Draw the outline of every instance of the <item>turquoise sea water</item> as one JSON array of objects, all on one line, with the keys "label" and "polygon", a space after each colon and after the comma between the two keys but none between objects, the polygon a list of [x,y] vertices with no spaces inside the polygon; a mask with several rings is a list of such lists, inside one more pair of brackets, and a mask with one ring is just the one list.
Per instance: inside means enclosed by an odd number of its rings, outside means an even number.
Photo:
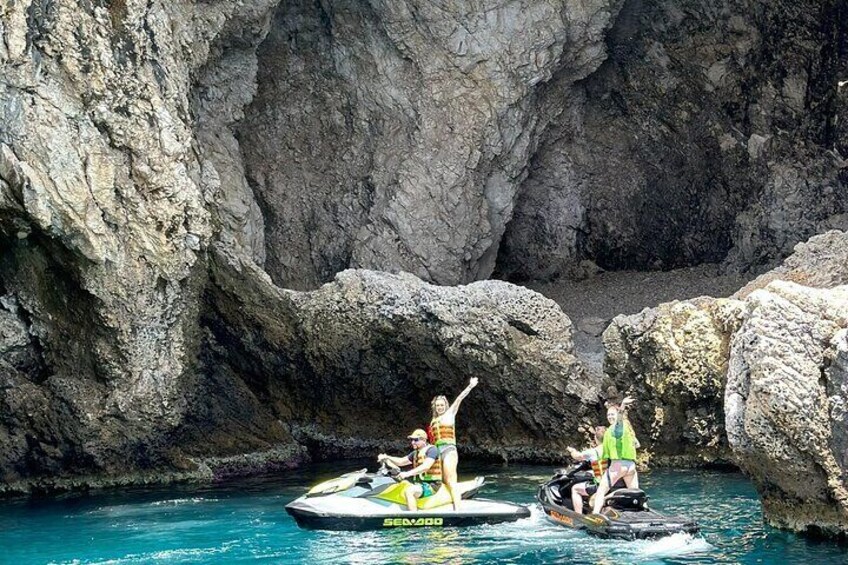
[{"label": "turquoise sea water", "polygon": [[[455,530],[399,530],[361,533],[303,531],[287,515],[282,507],[318,481],[339,474],[325,464],[278,476],[212,486],[183,486],[64,495],[45,499],[0,501],[0,563],[140,564],[145,563],[349,563],[373,565],[383,563],[645,563],[818,563],[848,563],[848,548],[829,542],[812,541],[763,526],[759,502],[749,481],[739,474],[695,471],[657,471],[643,474],[642,481],[655,509],[695,516],[703,526],[702,536],[677,535],[655,541],[605,541],[546,522],[533,499],[536,486],[550,475],[551,467],[515,466],[468,466],[460,469],[462,477],[475,472],[490,478],[481,495],[533,505],[532,517],[515,523]],[[356,470],[357,464],[345,463],[338,471]]]}]

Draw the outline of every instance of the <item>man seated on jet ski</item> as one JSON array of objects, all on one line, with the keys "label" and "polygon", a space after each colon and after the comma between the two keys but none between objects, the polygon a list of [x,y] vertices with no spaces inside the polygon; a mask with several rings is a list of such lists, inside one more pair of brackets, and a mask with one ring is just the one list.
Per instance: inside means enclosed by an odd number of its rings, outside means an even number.
[{"label": "man seated on jet ski", "polygon": [[386,454],[380,454],[376,460],[380,463],[387,462],[397,467],[414,466],[411,470],[399,473],[398,478],[402,480],[412,477],[413,484],[404,491],[408,510],[417,511],[417,499],[431,496],[437,492],[441,485],[441,468],[438,448],[428,443],[427,433],[422,429],[416,429],[408,437],[414,450],[405,457],[393,457]]},{"label": "man seated on jet ski", "polygon": [[604,426],[599,426],[594,429],[594,434],[596,445],[583,451],[578,451],[570,446],[567,448],[572,458],[578,461],[590,461],[594,477],[592,481],[581,482],[573,485],[571,492],[574,513],[583,514],[583,496],[588,497],[595,493],[597,489],[604,472],[608,466],[608,460],[602,459],[602,455],[604,435],[607,428]]}]

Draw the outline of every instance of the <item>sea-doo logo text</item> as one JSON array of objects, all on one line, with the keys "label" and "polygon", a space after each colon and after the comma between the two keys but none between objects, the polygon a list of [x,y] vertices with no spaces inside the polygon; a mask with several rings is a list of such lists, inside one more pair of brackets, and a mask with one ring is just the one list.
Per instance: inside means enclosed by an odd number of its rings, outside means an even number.
[{"label": "sea-doo logo text", "polygon": [[426,518],[422,517],[420,518],[386,518],[383,523],[383,527],[409,527],[432,526],[443,526],[443,518]]},{"label": "sea-doo logo text", "polygon": [[566,524],[573,527],[573,520],[569,517],[561,514],[555,511],[551,511],[550,516],[554,519],[558,521]]}]

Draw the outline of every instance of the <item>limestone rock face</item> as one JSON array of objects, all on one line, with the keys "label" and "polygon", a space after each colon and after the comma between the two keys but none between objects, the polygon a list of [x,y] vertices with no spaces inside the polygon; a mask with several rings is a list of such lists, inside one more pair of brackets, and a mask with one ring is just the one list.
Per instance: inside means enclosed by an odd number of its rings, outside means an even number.
[{"label": "limestone rock face", "polygon": [[344,271],[316,291],[303,293],[280,290],[251,263],[217,252],[214,260],[212,298],[218,323],[210,324],[211,351],[220,353],[208,363],[220,372],[240,375],[275,416],[287,422],[302,442],[319,444],[317,451],[339,457],[337,441],[356,439],[359,445],[383,445],[409,430],[429,424],[431,398],[442,393],[452,398],[464,388],[470,376],[479,376],[480,384],[463,404],[458,421],[462,451],[508,458],[553,457],[569,442],[579,440],[578,427],[599,417],[601,383],[587,380],[571,351],[572,324],[555,303],[530,290],[490,280],[461,287],[440,287],[427,284],[409,274],[393,275],[361,270]]},{"label": "limestone rock face", "polygon": [[[225,41],[235,20],[238,34],[254,19],[259,30],[273,2],[250,3],[62,2],[45,4],[27,1],[6,3],[0,9],[0,288],[3,333],[0,350],[13,351],[4,360],[0,396],[6,408],[0,431],[1,446],[0,468],[6,481],[66,471],[116,473],[164,464],[162,439],[184,416],[187,391],[191,389],[197,344],[197,319],[206,266],[201,251],[212,237],[212,223],[219,215],[206,207],[218,195],[205,184],[207,168],[195,152],[191,97],[192,81],[217,53],[212,44]],[[39,439],[34,454],[20,448],[32,437]]]},{"label": "limestone rock face", "polygon": [[792,281],[804,286],[819,288],[831,288],[842,285],[848,284],[848,232],[833,230],[824,234],[810,238],[808,241],[798,244],[791,255],[778,267],[758,277],[734,294],[735,298],[743,299],[756,289],[764,288],[770,281],[778,280]]},{"label": "limestone rock face", "polygon": [[638,401],[631,411],[631,420],[640,434],[640,441],[655,462],[668,464],[691,465],[731,460],[724,430],[724,414],[720,400],[723,395],[729,350],[729,337],[741,322],[742,303],[737,300],[704,298],[667,303],[634,315],[616,317],[603,335],[605,358],[604,371],[611,376],[617,389],[633,394]]},{"label": "limestone rock face", "polygon": [[[727,444],[763,489],[769,519],[784,525],[845,529],[846,355],[844,298],[847,281],[845,233],[832,231],[803,245],[784,266],[727,301],[698,299],[614,320],[603,335],[609,351],[607,377],[589,378],[572,355],[571,323],[550,300],[505,283],[481,282],[454,288],[434,286],[490,276],[544,277],[622,267],[666,267],[726,257],[730,267],[757,268],[784,254],[796,240],[845,222],[846,91],[841,91],[847,10],[839,1],[815,8],[779,1],[780,15],[761,2],[597,0],[482,1],[377,0],[36,2],[19,0],[0,4],[0,491],[95,482],[102,478],[210,477],[295,464],[307,456],[362,455],[427,422],[433,395],[455,395],[474,374],[482,383],[463,406],[459,421],[463,452],[510,458],[560,458],[560,449],[601,417],[602,392],[611,384],[640,396],[636,427],[658,457],[682,450],[694,458],[724,458]],[[587,316],[582,327],[594,336],[607,322]],[[729,373],[725,412],[718,404]],[[390,275],[350,266],[414,273]],[[726,418],[729,444],[719,432]]]},{"label": "limestone rock face", "polygon": [[844,47],[848,10],[841,1],[819,6],[795,2],[662,0],[626,2],[608,36],[609,56],[599,69],[570,92],[568,109],[557,115],[542,136],[528,175],[518,192],[513,218],[507,228],[496,272],[521,280],[551,278],[572,272],[582,259],[592,259],[604,269],[665,269],[726,259],[731,269],[768,269],[790,253],[795,244],[828,229],[848,229],[845,168],[846,142],[844,116],[848,107],[848,89],[838,86],[848,70]]},{"label": "limestone rock face", "polygon": [[[303,0],[282,4],[260,53],[259,91],[239,131],[248,173],[266,217],[269,273],[281,286],[310,289],[348,266],[394,271],[402,269],[439,284],[454,284],[487,277],[492,272],[502,234],[512,214],[514,197],[546,122],[569,102],[571,85],[594,71],[605,57],[604,35],[620,5],[620,0],[485,2],[394,0],[312,2]],[[542,105],[537,91],[551,79],[560,95]]]},{"label": "limestone rock face", "polygon": [[747,316],[746,299],[754,290],[763,288],[773,281],[790,281],[812,287],[831,288],[848,283],[848,234],[838,231],[831,231],[796,246],[794,254],[786,259],[782,265],[762,275],[741,289],[730,299],[703,297],[685,301],[666,303],[634,315],[616,317],[603,335],[605,353],[604,370],[620,392],[630,391],[641,401],[633,409],[634,424],[643,435],[642,442],[657,463],[684,464],[718,463],[733,459],[726,439],[723,402],[731,339]]},{"label": "limestone rock face", "polygon": [[769,523],[798,530],[813,528],[830,533],[848,532],[848,487],[845,482],[848,460],[845,450],[848,433],[846,374],[848,342],[848,286],[825,289],[814,289],[776,280],[763,289],[754,291],[746,300],[745,320],[732,339],[725,402],[728,439],[740,464],[755,479],[763,498],[764,513]]},{"label": "limestone rock face", "polygon": [[[297,227],[302,205],[275,210],[259,185],[260,207],[246,178],[240,139],[253,131],[235,127],[256,91],[257,68],[271,69],[281,43],[313,57],[306,20],[291,29],[288,17],[317,8],[335,28],[332,77],[351,106],[341,122],[378,128],[363,137],[375,153],[347,153],[376,163],[367,182],[379,187],[362,215],[345,237],[369,244],[341,253],[355,262],[411,267],[435,280],[465,280],[489,273],[517,184],[547,112],[532,112],[535,88],[565,66],[571,81],[590,73],[603,58],[603,32],[612,17],[605,3],[501,5],[466,13],[449,4],[457,24],[426,2],[287,4],[259,0],[248,2],[6,3],[0,11],[0,423],[0,491],[52,485],[179,476],[204,477],[290,464],[303,457],[303,447],[329,434],[384,444],[407,426],[426,424],[429,398],[438,392],[456,394],[473,373],[486,383],[462,411],[470,425],[468,447],[490,455],[535,457],[576,439],[577,429],[599,405],[598,383],[585,380],[570,351],[570,322],[550,301],[496,282],[460,289],[430,287],[411,277],[348,272],[324,290],[302,295],[274,287],[261,267],[269,240],[271,273],[288,243],[293,250],[313,236],[309,250],[332,259],[320,276],[292,271],[293,280],[316,281],[337,271],[336,252],[319,233],[336,218],[319,215],[291,242],[275,235],[283,224]],[[312,131],[329,144],[306,155],[347,162],[326,129]],[[307,107],[321,98],[300,95],[285,98],[296,115],[316,115]],[[318,195],[330,205],[348,206],[345,186]],[[275,8],[274,35],[257,58],[256,50],[270,29]],[[321,106],[318,121],[338,117]],[[207,248],[214,242],[217,250],[210,265]]]},{"label": "limestone rock face", "polygon": [[830,533],[846,532],[848,510],[844,478],[848,465],[848,426],[846,393],[848,286],[845,233],[832,231],[800,244],[784,264],[752,282],[729,299],[702,298],[664,304],[636,315],[616,317],[603,336],[607,356],[604,368],[618,390],[634,394],[639,400],[631,415],[643,445],[657,462],[679,464],[735,462],[753,477],[762,495],[765,515],[770,524],[797,530],[816,529]]}]

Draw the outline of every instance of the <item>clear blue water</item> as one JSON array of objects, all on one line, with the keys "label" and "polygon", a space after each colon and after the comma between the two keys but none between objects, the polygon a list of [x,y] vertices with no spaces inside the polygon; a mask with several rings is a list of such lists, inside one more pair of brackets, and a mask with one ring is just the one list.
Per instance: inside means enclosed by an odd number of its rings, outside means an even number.
[{"label": "clear blue water", "polygon": [[[352,563],[373,565],[383,563],[629,563],[782,563],[848,563],[848,548],[829,542],[817,542],[763,526],[760,506],[750,482],[739,474],[714,472],[657,471],[641,476],[655,509],[695,516],[703,526],[702,536],[676,535],[656,541],[605,541],[546,522],[533,500],[536,486],[550,475],[550,467],[514,466],[465,467],[462,474],[481,473],[491,478],[481,495],[534,505],[532,517],[515,523],[455,530],[398,530],[360,533],[300,531],[282,506],[303,493],[305,487],[337,474],[327,466],[315,466],[284,475],[213,486],[183,486],[64,495],[47,499],[0,501],[0,563],[138,564],[143,563]],[[356,470],[356,464],[344,464],[340,471]]]}]

